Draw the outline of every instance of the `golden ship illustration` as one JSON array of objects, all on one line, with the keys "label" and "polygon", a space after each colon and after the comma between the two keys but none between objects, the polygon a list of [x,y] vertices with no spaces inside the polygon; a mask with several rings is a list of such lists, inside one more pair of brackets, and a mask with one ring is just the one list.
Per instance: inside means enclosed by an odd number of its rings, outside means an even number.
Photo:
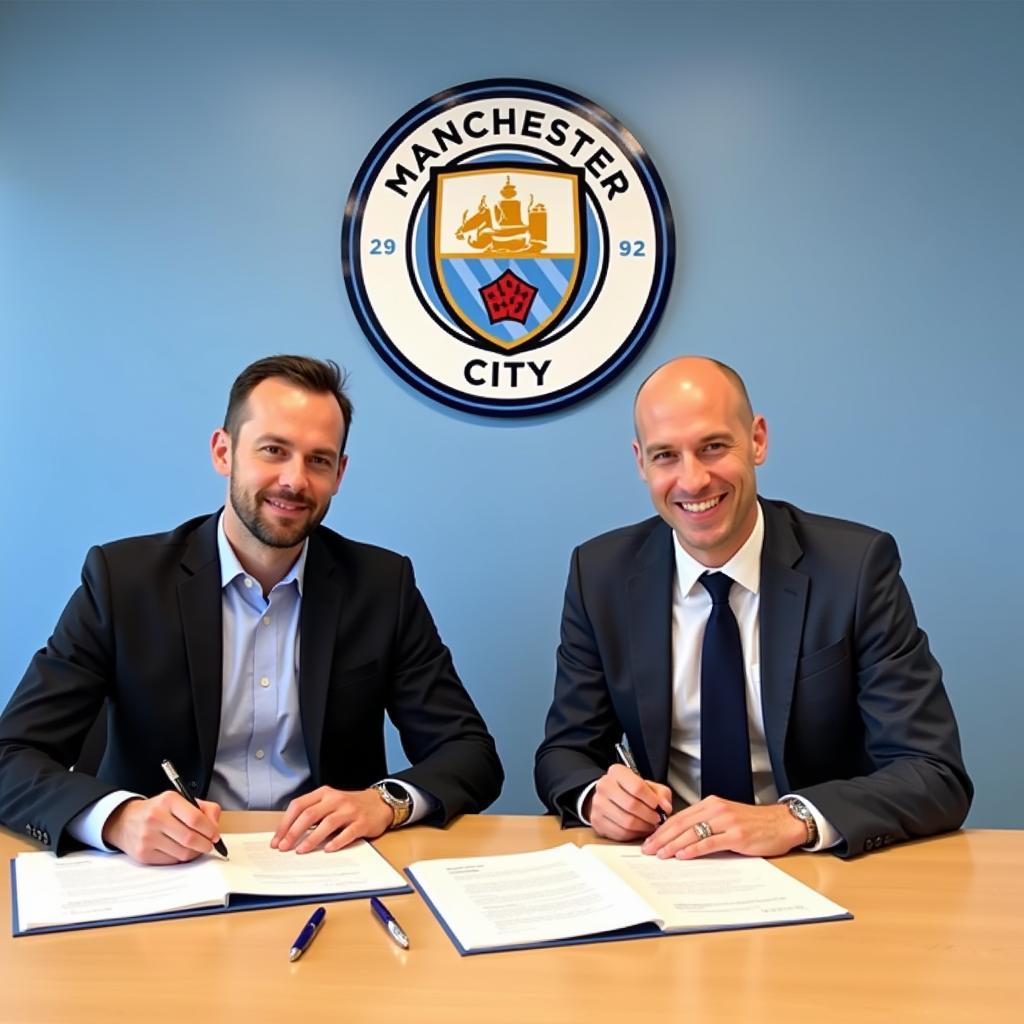
[{"label": "golden ship illustration", "polygon": [[455,233],[456,238],[465,242],[483,255],[513,254],[532,254],[542,252],[547,247],[547,211],[544,203],[534,203],[532,193],[527,204],[527,220],[523,220],[521,200],[517,198],[517,189],[507,174],[505,185],[500,189],[501,200],[492,207],[488,205],[486,193],[482,196],[477,210],[471,214],[467,210],[463,212],[462,223]]}]

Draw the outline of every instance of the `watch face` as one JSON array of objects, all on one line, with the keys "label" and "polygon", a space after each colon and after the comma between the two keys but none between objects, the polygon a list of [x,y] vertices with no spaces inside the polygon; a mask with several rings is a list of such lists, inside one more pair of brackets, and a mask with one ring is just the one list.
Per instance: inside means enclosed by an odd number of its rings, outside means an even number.
[{"label": "watch face", "polygon": [[386,781],[382,783],[383,787],[392,798],[403,803],[408,803],[411,799],[407,790],[403,787],[395,783]]}]

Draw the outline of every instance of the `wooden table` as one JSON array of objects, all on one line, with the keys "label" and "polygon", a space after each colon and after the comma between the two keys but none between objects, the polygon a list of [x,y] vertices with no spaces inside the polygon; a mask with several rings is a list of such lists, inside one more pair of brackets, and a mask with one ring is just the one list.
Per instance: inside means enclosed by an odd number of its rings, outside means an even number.
[{"label": "wooden table", "polygon": [[[460,957],[417,894],[390,897],[387,903],[411,937],[411,951],[400,951],[371,917],[366,900],[329,904],[325,927],[303,959],[290,964],[286,952],[311,909],[296,907],[17,938],[9,937],[9,886],[2,886],[4,933],[0,955],[0,1020],[11,1022],[241,1024],[255,1021],[430,1022],[604,1022],[661,1021],[824,1022],[867,1021],[987,1022],[1024,1020],[1024,831],[967,831],[843,862],[828,855],[792,854],[775,863],[852,911],[856,920]],[[397,869],[421,858],[521,851],[595,839],[589,830],[560,831],[551,817],[467,816],[443,832],[420,826],[382,837],[376,845]],[[271,830],[276,814],[225,814],[224,831]],[[5,860],[30,844],[0,829],[0,852]]]}]

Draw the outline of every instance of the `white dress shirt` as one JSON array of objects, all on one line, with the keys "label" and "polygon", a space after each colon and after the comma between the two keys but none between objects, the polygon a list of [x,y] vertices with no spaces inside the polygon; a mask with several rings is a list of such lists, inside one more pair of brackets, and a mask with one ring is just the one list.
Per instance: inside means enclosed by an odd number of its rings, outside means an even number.
[{"label": "white dress shirt", "polygon": [[[704,632],[712,607],[711,596],[698,579],[707,572],[722,572],[735,581],[728,599],[739,629],[744,666],[750,754],[755,804],[768,804],[780,799],[774,780],[765,735],[761,693],[760,658],[760,572],[764,533],[763,512],[758,504],[756,522],[751,535],[731,559],[722,566],[711,571],[683,549],[673,531],[675,566],[672,606],[672,686],[673,694],[668,779],[671,790],[688,805],[701,799],[700,730],[700,670]],[[827,849],[840,841],[840,835],[805,797],[798,797],[812,813],[819,831],[814,850]],[[578,816],[584,820],[580,812],[595,783],[583,790],[578,802]]]}]

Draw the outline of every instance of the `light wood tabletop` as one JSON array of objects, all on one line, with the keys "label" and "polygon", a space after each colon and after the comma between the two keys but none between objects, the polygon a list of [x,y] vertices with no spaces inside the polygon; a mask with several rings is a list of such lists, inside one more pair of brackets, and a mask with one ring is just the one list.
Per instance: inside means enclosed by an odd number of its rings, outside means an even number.
[{"label": "light wood tabletop", "polygon": [[[3,886],[4,939],[0,959],[0,1020],[13,1022],[235,1024],[252,1021],[499,1022],[630,1022],[635,1020],[778,1021],[1019,1021],[1024,993],[1024,831],[977,830],[898,846],[845,863],[829,855],[792,854],[774,863],[853,912],[855,920],[460,957],[418,894],[388,897],[387,904],[410,936],[412,948],[404,952],[388,940],[363,899],[329,904],[325,926],[303,959],[291,964],[287,951],[312,909],[304,906],[11,938],[9,886]],[[523,851],[595,839],[589,829],[561,831],[554,819],[536,816],[465,816],[444,831],[418,826],[382,837],[374,845],[398,869],[425,858]],[[225,813],[224,832],[271,830],[275,813]],[[32,845],[0,829],[0,853],[7,859]]]}]

